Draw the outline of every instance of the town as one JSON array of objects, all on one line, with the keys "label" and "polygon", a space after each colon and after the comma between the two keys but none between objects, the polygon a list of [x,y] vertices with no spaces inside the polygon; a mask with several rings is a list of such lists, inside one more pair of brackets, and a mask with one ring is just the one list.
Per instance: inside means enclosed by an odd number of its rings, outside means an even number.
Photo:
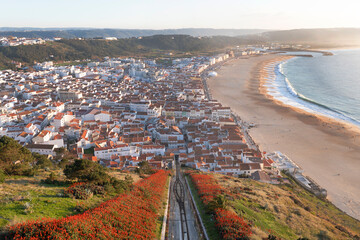
[{"label": "town", "polygon": [[48,41],[60,40],[60,38],[49,39],[35,38],[20,38],[12,36],[9,36],[5,37],[0,37],[0,46],[7,47],[5,46],[10,46],[10,47],[14,46],[25,45],[44,44],[47,40]]},{"label": "town", "polygon": [[34,71],[22,72],[7,70],[0,72],[1,95],[0,136],[4,135],[13,138],[31,151],[53,158],[58,148],[67,148],[75,158],[91,160],[109,168],[124,170],[135,169],[140,162],[147,161],[154,169],[169,168],[173,167],[175,158],[184,166],[207,172],[214,172],[229,175],[249,177],[265,182],[278,184],[283,181],[280,172],[284,165],[282,161],[275,161],[266,154],[260,151],[247,131],[248,124],[232,113],[231,109],[212,99],[206,85],[206,78],[214,75],[215,71],[223,62],[235,57],[251,55],[267,54],[263,51],[255,50],[236,50],[210,57],[197,57],[174,59],[171,66],[166,67],[151,59],[117,58],[106,58],[100,62],[91,62],[86,65],[70,66],[54,66],[53,62],[36,63]]}]

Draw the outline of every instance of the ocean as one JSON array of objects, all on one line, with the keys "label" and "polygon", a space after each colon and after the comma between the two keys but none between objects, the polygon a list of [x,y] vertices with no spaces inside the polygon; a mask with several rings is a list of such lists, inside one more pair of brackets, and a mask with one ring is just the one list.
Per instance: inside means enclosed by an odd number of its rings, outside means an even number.
[{"label": "ocean", "polygon": [[309,112],[324,115],[333,118],[346,121],[360,127],[360,49],[354,50],[342,50],[330,51],[335,55],[331,56],[324,56],[320,53],[295,53],[298,54],[310,54],[315,57],[296,57],[273,66],[267,71],[276,71],[269,74],[271,75],[267,84],[269,94],[286,104],[302,109]]}]

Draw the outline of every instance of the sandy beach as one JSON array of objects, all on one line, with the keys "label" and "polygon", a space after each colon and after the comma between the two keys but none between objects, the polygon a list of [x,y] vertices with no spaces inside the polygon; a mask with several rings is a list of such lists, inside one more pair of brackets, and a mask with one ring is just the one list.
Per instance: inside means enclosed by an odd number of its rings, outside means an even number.
[{"label": "sandy beach", "polygon": [[250,134],[259,145],[261,150],[269,152],[280,151],[288,156],[304,169],[305,173],[328,191],[328,199],[339,208],[355,218],[360,219],[360,130],[356,127],[326,117],[313,115],[301,110],[287,106],[273,99],[266,93],[266,89],[263,85],[266,80],[266,67],[275,61],[283,61],[285,56],[273,55],[262,56],[231,60],[218,70],[218,76],[208,80],[208,84],[213,97],[226,106],[230,107],[245,121],[256,124],[256,127],[250,130]]}]

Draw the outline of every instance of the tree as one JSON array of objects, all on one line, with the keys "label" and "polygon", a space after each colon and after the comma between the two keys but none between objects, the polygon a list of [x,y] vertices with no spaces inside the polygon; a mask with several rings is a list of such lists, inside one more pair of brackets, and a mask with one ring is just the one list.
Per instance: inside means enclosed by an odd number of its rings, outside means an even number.
[{"label": "tree", "polygon": [[36,160],[35,160],[30,151],[26,148],[22,146],[13,139],[3,135],[0,139],[0,168],[6,171],[10,175],[33,175],[33,168],[32,166]]},{"label": "tree", "polygon": [[6,182],[5,181],[6,175],[4,171],[5,170],[0,169],[0,183]]},{"label": "tree", "polygon": [[44,155],[38,153],[34,153],[32,154],[36,161],[36,166],[43,169],[45,168],[49,168],[53,166],[53,162]]},{"label": "tree", "polygon": [[55,149],[56,154],[64,154],[66,151],[67,150],[63,147]]},{"label": "tree", "polygon": [[116,178],[109,176],[106,169],[100,165],[89,160],[83,159],[79,159],[74,161],[74,163],[70,164],[65,167],[64,172],[67,178],[72,179],[77,179],[82,182],[90,183],[95,185],[104,187],[105,191],[109,193],[122,193],[123,191],[130,190],[133,182],[132,178],[129,176],[126,177],[125,180],[120,180]]},{"label": "tree", "polygon": [[139,168],[135,170],[138,172],[136,173],[143,174],[153,174],[154,172],[150,165],[149,165],[148,161],[143,161],[138,164]]},{"label": "tree", "polygon": [[77,179],[81,181],[86,181],[93,182],[98,184],[102,184],[109,183],[110,181],[110,176],[106,173],[106,169],[97,163],[95,163],[89,160],[85,159],[79,159],[74,161],[74,163],[65,166],[64,173],[68,179]]},{"label": "tree", "polygon": [[55,158],[53,159],[58,160],[59,160],[63,157],[66,152],[66,149],[63,147],[59,148],[57,148],[54,150],[56,154]]},{"label": "tree", "polygon": [[70,159],[64,158],[58,163],[58,167],[63,168],[61,169],[65,169],[66,165],[68,165],[70,163],[69,160]]}]

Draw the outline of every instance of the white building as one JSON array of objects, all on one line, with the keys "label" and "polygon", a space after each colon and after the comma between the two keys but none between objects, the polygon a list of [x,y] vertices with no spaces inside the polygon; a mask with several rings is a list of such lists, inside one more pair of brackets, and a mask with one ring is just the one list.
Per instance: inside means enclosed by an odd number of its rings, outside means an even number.
[{"label": "white building", "polygon": [[56,154],[54,150],[56,149],[56,146],[51,144],[30,144],[26,146],[31,152],[35,152],[40,154],[50,156],[55,156]]},{"label": "white building", "polygon": [[127,144],[121,144],[123,145],[119,145],[112,147],[95,148],[94,151],[94,155],[99,159],[105,159],[110,160],[112,155],[123,156],[127,156],[131,155],[132,152],[129,145]]},{"label": "white building", "polygon": [[97,112],[94,116],[95,121],[106,122],[110,122],[111,120],[111,114],[108,112],[104,111],[101,111]]},{"label": "white building", "polygon": [[152,153],[156,155],[163,155],[161,156],[165,155],[165,146],[159,145],[142,145],[141,149],[141,153],[144,154]]},{"label": "white building", "polygon": [[33,138],[33,142],[36,143],[43,143],[49,141],[51,138],[52,134],[51,132],[47,130],[44,130],[40,132],[37,136]]},{"label": "white building", "polygon": [[219,118],[230,118],[231,116],[231,111],[230,107],[217,107],[212,109],[212,119],[215,120],[219,120]]}]

